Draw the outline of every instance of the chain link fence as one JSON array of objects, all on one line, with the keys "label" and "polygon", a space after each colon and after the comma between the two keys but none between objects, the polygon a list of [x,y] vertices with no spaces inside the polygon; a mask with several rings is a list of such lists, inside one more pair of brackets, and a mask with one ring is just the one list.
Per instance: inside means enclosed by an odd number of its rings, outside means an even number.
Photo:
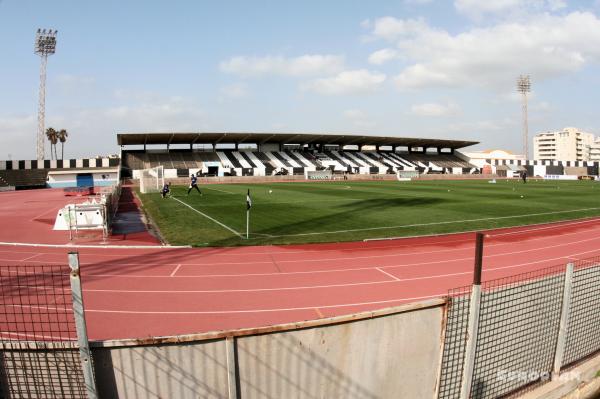
[{"label": "chain link fence", "polygon": [[68,265],[40,265],[28,266],[0,266],[0,398],[87,398],[77,339],[70,284],[70,270]]},{"label": "chain link fence", "polygon": [[564,358],[561,366],[566,367],[597,352],[600,348],[600,257],[576,261],[573,277],[572,296],[570,309]]},{"label": "chain link fence", "polygon": [[[475,352],[470,397],[480,399],[504,397],[513,397],[542,384],[550,379],[557,359],[562,359],[559,365],[562,370],[600,351],[600,319],[597,314],[600,304],[600,258],[577,261],[571,280],[567,282],[566,264],[557,265],[518,275],[484,282],[481,286],[481,299],[478,316],[479,323],[475,340]],[[460,398],[468,331],[471,288],[464,287],[448,291],[449,303],[438,392],[438,398]],[[562,310],[566,307],[566,338],[563,351],[558,344]],[[571,296],[565,289],[567,283],[571,285]]]}]

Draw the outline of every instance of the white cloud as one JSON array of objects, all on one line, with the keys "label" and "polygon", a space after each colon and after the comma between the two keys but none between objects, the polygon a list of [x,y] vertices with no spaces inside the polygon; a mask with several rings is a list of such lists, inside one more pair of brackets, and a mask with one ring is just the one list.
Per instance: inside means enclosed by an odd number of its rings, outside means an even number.
[{"label": "white cloud", "polygon": [[[65,158],[111,154],[117,152],[115,133],[130,132],[183,131],[196,131],[215,128],[214,124],[210,122],[208,114],[193,100],[176,96],[164,97],[145,92],[137,93],[127,90],[117,91],[129,98],[137,98],[141,100],[122,101],[118,100],[116,105],[92,108],[55,109],[46,119],[46,127],[63,128],[69,132],[69,137],[65,146]],[[37,127],[37,118],[35,114],[22,116],[6,115],[0,114],[0,159],[5,159],[10,151],[12,159],[35,159],[35,147]],[[49,151],[46,147],[46,156],[49,157]]]},{"label": "white cloud", "polygon": [[455,104],[451,103],[446,104],[432,103],[426,103],[422,104],[414,105],[411,108],[411,113],[418,116],[427,117],[442,117],[456,115],[460,110],[459,106]]},{"label": "white cloud", "polygon": [[343,112],[343,116],[348,120],[349,120],[354,127],[362,129],[370,129],[376,126],[376,123],[371,120],[370,119],[366,112],[359,109],[348,109]]},{"label": "white cloud", "polygon": [[534,12],[556,11],[566,7],[565,1],[561,0],[470,0],[455,0],[454,5],[458,12],[474,19],[480,19],[487,15],[500,15],[504,14],[508,16],[521,15]]},{"label": "white cloud", "polygon": [[229,99],[238,99],[246,97],[248,95],[248,91],[247,86],[243,83],[235,83],[220,88],[219,93],[219,100],[222,101]]},{"label": "white cloud", "polygon": [[356,70],[344,71],[333,77],[317,79],[307,83],[302,86],[303,90],[308,90],[327,95],[353,94],[370,92],[376,90],[386,79],[386,75],[376,72],[371,72],[364,69]]},{"label": "white cloud", "polygon": [[[372,34],[388,40],[392,38],[397,47],[410,64],[393,79],[400,89],[425,87],[480,86],[513,87],[516,76],[524,73],[531,74],[534,85],[536,81],[577,71],[586,65],[600,61],[600,20],[594,14],[586,12],[575,12],[564,16],[540,15],[530,18],[526,24],[516,23],[503,23],[487,28],[476,28],[454,35],[411,20],[403,21],[387,17],[375,21]],[[376,30],[383,19],[388,27],[396,26],[398,29]]]},{"label": "white cloud", "polygon": [[433,2],[433,0],[405,0],[403,1],[407,4],[411,4],[422,5],[428,4]]},{"label": "white cloud", "polygon": [[348,109],[343,112],[343,114],[346,118],[351,119],[362,119],[366,118],[366,114],[364,111],[357,109]]},{"label": "white cloud", "polygon": [[219,66],[221,71],[241,76],[248,77],[266,75],[275,75],[296,77],[309,76],[315,76],[335,73],[343,70],[344,64],[344,57],[336,55],[304,55],[293,58],[288,58],[281,56],[273,56],[255,57],[239,56],[233,57],[226,61],[221,62]]},{"label": "white cloud", "polygon": [[0,148],[2,149],[0,153],[0,159],[36,159],[36,152],[37,120],[36,115],[32,114],[30,115],[22,115],[18,116],[12,115],[0,116]]},{"label": "white cloud", "polygon": [[384,39],[392,42],[402,36],[404,37],[418,34],[421,32],[430,30],[427,24],[421,19],[411,19],[403,20],[388,16],[386,17],[379,18],[373,22],[373,26],[372,35],[376,38]]},{"label": "white cloud", "polygon": [[383,48],[385,49],[378,50],[369,55],[368,62],[375,65],[381,65],[386,62],[395,59],[399,57],[398,51],[393,49],[387,48]]}]

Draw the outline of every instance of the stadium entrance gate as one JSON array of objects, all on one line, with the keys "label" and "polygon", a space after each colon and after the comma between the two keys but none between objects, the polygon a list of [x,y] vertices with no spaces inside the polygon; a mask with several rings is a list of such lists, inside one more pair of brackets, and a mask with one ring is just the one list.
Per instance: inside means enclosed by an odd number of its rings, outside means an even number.
[{"label": "stadium entrance gate", "polygon": [[90,173],[80,173],[76,175],[77,187],[92,187],[94,186],[93,175]]}]

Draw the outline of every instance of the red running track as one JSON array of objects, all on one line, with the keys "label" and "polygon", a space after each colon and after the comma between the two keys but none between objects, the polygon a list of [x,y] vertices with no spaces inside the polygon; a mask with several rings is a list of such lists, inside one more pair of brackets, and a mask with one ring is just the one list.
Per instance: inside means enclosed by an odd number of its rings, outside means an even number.
[{"label": "red running track", "polygon": [[[434,297],[444,296],[449,289],[470,284],[474,259],[474,233],[452,235],[354,243],[227,248],[79,248],[87,321],[91,339],[130,338],[184,334],[236,328],[254,327],[321,318],[383,308]],[[518,228],[490,231],[484,250],[484,280],[510,276],[579,259],[600,255],[600,218]],[[22,264],[24,268],[31,264],[66,263],[68,248],[0,245],[0,264]],[[3,217],[0,205],[0,222]]]}]

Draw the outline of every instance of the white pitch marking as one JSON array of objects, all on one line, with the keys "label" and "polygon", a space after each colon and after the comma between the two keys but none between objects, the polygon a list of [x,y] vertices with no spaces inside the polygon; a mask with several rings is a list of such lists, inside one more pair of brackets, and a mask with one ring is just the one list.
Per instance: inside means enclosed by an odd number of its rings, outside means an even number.
[{"label": "white pitch marking", "polygon": [[383,230],[388,229],[420,227],[438,225],[453,224],[474,222],[491,220],[508,219],[558,214],[580,212],[600,209],[600,207],[596,207],[592,208],[586,208],[571,210],[539,213],[504,216],[481,218],[460,220],[436,222],[416,224],[376,227],[357,229],[352,229],[332,231],[303,233],[291,234],[275,235],[272,237],[287,237],[304,236],[319,235],[343,233],[364,231]]},{"label": "white pitch marking", "polygon": [[209,190],[217,191],[220,192],[232,195],[239,194],[237,193],[236,193],[224,190],[217,189],[208,187],[205,185],[203,185],[202,188]]},{"label": "white pitch marking", "polygon": [[237,235],[238,237],[243,238],[243,236],[238,232],[234,230],[228,226],[211,217],[200,211],[194,208],[188,204],[174,197],[172,198],[177,201],[183,205],[194,211],[212,221],[218,224],[228,230]]},{"label": "white pitch marking", "polygon": [[96,245],[92,245],[88,244],[84,245],[72,244],[46,244],[30,243],[8,242],[0,242],[0,246],[4,245],[5,246],[33,247],[54,248],[88,248],[119,249],[176,249],[193,248],[189,245],[181,246],[157,245],[101,245],[103,244]]},{"label": "white pitch marking", "polygon": [[176,268],[173,271],[170,276],[170,277],[174,277],[178,270],[180,269],[181,265],[182,264],[178,264]]}]

